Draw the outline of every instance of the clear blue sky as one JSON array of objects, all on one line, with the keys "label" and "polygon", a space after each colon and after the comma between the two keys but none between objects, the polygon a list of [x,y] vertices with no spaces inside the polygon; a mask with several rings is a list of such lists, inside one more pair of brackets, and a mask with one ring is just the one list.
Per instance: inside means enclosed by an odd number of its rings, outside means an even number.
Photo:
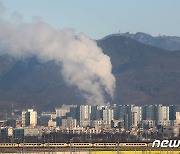
[{"label": "clear blue sky", "polygon": [[24,19],[28,21],[34,16],[39,16],[53,27],[58,29],[67,28],[73,28],[78,32],[82,32],[89,36],[93,39],[98,39],[110,34],[119,32],[119,30],[122,32],[132,31],[133,32],[145,32],[154,35],[163,34],[167,35],[180,36],[180,0],[1,0],[6,8],[5,16],[8,18],[12,12],[16,11],[23,15]]}]

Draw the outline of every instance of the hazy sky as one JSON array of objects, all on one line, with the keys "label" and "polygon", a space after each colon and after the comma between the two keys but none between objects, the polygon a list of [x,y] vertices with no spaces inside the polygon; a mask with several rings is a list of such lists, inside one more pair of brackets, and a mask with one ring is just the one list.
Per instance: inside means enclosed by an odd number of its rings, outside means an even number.
[{"label": "hazy sky", "polygon": [[82,32],[89,36],[93,39],[98,39],[110,34],[114,33],[131,31],[132,32],[145,32],[154,35],[163,34],[167,35],[180,36],[180,0],[1,0],[6,8],[5,17],[10,19],[11,14],[15,11],[19,12],[27,22],[34,16],[39,16],[53,27],[58,29],[69,28],[73,28],[78,32]]}]

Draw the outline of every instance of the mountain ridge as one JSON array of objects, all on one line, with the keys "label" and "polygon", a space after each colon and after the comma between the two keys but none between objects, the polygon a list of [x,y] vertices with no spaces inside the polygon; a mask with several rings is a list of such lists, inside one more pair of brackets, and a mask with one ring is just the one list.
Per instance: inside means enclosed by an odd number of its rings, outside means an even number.
[{"label": "mountain ridge", "polygon": [[[126,37],[117,35],[112,35],[97,41],[97,43],[104,53],[110,56],[114,74],[116,78],[116,84],[115,97],[112,103],[123,104],[129,104],[133,103],[141,105],[144,104],[179,104],[180,96],[180,51],[168,51],[151,45],[147,45]],[[41,110],[52,109],[63,104],[85,104],[85,100],[82,93],[75,87],[68,86],[64,81],[61,74],[61,67],[56,64],[55,62],[51,61],[44,63],[39,62],[36,57],[18,60],[8,56],[0,56],[0,103],[1,109],[11,107],[11,103],[13,102],[17,108],[26,108],[34,106]],[[108,102],[108,97],[106,97]]]},{"label": "mountain ridge", "polygon": [[134,33],[127,32],[125,33],[121,33],[111,34],[101,39],[104,39],[108,37],[115,36],[122,36],[135,40],[139,42],[147,45],[151,45],[157,47],[167,50],[171,51],[180,50],[180,37],[176,36],[167,36],[165,35],[153,36],[149,34],[141,32],[138,32],[134,34]]}]

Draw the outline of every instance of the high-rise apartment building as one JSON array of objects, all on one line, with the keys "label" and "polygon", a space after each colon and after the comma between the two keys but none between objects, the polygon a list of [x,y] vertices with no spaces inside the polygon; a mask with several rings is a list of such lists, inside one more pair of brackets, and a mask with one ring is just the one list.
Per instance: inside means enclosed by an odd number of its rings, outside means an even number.
[{"label": "high-rise apartment building", "polygon": [[171,124],[171,122],[169,118],[169,106],[164,106],[160,104],[160,105],[155,106],[157,107],[157,113],[156,111],[157,115],[156,114],[157,117],[157,125],[170,126]]},{"label": "high-rise apartment building", "polygon": [[118,119],[124,120],[124,116],[129,113],[130,113],[130,106],[128,105],[119,105],[118,108]]},{"label": "high-rise apartment building", "polygon": [[91,111],[91,106],[89,105],[80,105],[80,126],[84,127],[89,125],[90,126]]},{"label": "high-rise apartment building", "polygon": [[131,124],[132,122],[131,126],[133,127],[137,127],[138,125],[138,116],[137,112],[132,112],[131,117]]},{"label": "high-rise apartment building", "polygon": [[142,106],[136,106],[132,105],[131,108],[131,112],[133,113],[137,113],[136,117],[137,115],[137,123],[140,123],[142,120]]},{"label": "high-rise apartment building", "polygon": [[180,112],[176,112],[176,117],[175,124],[173,125],[177,126],[180,126]]},{"label": "high-rise apartment building", "polygon": [[34,109],[29,109],[26,111],[22,111],[22,125],[23,127],[27,126],[31,126],[35,127],[37,124],[37,111],[32,110]]},{"label": "high-rise apartment building", "polygon": [[157,105],[157,121],[169,120],[169,106],[164,106],[160,104],[161,105]]},{"label": "high-rise apartment building", "polygon": [[145,105],[147,106],[143,106],[143,120],[155,120],[156,119],[155,116],[155,106],[153,105]]},{"label": "high-rise apartment building", "polygon": [[77,120],[72,118],[73,117],[67,117],[67,119],[62,119],[62,126],[63,128],[67,128],[71,129],[76,128],[77,124]]},{"label": "high-rise apartment building", "polygon": [[102,120],[103,114],[102,115],[102,110],[104,106],[100,105],[95,105],[97,106],[91,106],[91,120]]},{"label": "high-rise apartment building", "polygon": [[114,114],[113,109],[107,106],[105,106],[103,110],[103,118],[104,124],[106,124],[111,125],[111,121],[114,120]]}]

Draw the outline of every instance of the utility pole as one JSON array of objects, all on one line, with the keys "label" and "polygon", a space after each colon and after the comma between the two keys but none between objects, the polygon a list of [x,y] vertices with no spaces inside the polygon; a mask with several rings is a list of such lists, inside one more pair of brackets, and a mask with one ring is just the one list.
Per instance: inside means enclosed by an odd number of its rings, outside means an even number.
[{"label": "utility pole", "polygon": [[117,150],[117,154],[119,154],[119,140],[118,138],[118,143]]},{"label": "utility pole", "polygon": [[72,154],[72,143],[73,139],[70,139],[70,154]]}]

